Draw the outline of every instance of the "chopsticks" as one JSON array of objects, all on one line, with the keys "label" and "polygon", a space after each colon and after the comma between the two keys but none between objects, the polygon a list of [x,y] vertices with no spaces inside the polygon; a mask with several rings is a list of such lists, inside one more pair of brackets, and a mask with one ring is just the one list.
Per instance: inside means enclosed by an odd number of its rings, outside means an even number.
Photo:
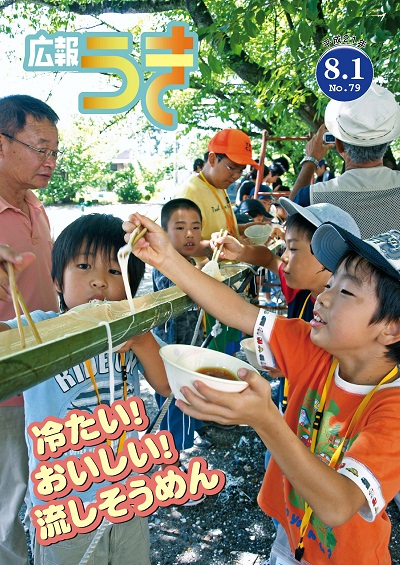
[{"label": "chopsticks", "polygon": [[135,228],[131,234],[131,235],[127,244],[120,248],[118,252],[118,256],[124,257],[124,258],[132,252],[132,248],[147,231],[147,228],[139,229],[143,227],[140,225]]},{"label": "chopsticks", "polygon": [[[216,261],[218,261],[218,259],[223,247],[223,244],[219,244],[221,245],[216,245],[216,246],[213,253],[212,258],[211,260]],[[219,237],[223,237],[229,234],[228,230],[222,228],[219,233]]]},{"label": "chopsticks", "polygon": [[121,268],[122,276],[126,295],[130,309],[132,315],[135,312],[131,288],[129,283],[128,270],[128,265],[129,257],[132,251],[132,249],[139,239],[147,232],[147,228],[144,228],[140,223],[133,231],[130,236],[128,243],[127,243],[119,249],[117,256],[118,261]]},{"label": "chopsticks", "polygon": [[10,286],[10,290],[13,304],[17,320],[18,329],[21,341],[22,348],[26,348],[26,343],[24,330],[21,318],[21,308],[25,316],[29,326],[38,344],[42,343],[42,340],[32,319],[29,311],[23,298],[21,293],[16,284],[14,268],[12,263],[6,262]]},{"label": "chopsticks", "polygon": [[[119,249],[118,254],[118,258],[124,258],[131,253],[134,246],[144,235],[147,231],[147,228],[144,228],[140,223],[132,232],[128,242],[124,246]],[[156,222],[158,218],[151,221]]]}]

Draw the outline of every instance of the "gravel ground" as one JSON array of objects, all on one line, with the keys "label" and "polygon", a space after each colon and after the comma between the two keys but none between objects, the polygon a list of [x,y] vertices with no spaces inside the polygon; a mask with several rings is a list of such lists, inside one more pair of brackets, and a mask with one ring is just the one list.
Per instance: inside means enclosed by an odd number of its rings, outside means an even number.
[{"label": "gravel ground", "polygon": [[[205,449],[194,447],[181,453],[181,460],[186,467],[191,457],[198,456],[203,457],[210,468],[222,470],[226,477],[226,484],[221,493],[208,497],[200,504],[191,507],[173,506],[159,510],[150,517],[150,525],[152,548],[152,565],[171,565],[189,563],[221,565],[246,565],[263,563],[268,555],[269,548],[273,540],[274,528],[272,522],[257,506],[257,495],[263,477],[264,461],[264,446],[253,430],[246,426],[238,426],[231,430],[224,430],[214,427],[203,428],[201,436],[212,442],[212,446]],[[151,391],[145,401],[148,413],[151,419]]]}]

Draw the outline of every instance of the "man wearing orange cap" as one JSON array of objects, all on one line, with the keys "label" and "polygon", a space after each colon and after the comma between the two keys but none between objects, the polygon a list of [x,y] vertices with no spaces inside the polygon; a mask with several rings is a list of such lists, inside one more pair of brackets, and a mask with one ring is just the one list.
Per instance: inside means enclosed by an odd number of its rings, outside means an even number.
[{"label": "man wearing orange cap", "polygon": [[[233,237],[239,238],[249,224],[241,224],[239,229],[226,189],[241,177],[247,165],[252,165],[256,170],[260,168],[257,162],[253,160],[250,138],[243,131],[235,129],[223,129],[213,136],[208,145],[208,151],[205,156],[206,163],[198,175],[193,175],[185,184],[175,196],[189,199],[193,201],[199,206],[202,216],[202,239],[201,246],[205,254],[210,251],[209,242],[212,234],[226,228]],[[238,330],[222,326],[222,332],[213,339],[208,347],[232,354],[239,350],[241,334]],[[213,327],[215,319],[206,314],[206,332],[209,333]],[[200,260],[206,257],[195,259]]]},{"label": "man wearing orange cap", "polygon": [[212,233],[226,228],[232,236],[238,237],[248,225],[241,225],[239,230],[226,189],[241,176],[247,164],[259,169],[259,165],[252,159],[252,149],[250,138],[244,132],[234,129],[224,129],[217,133],[209,142],[206,162],[202,171],[197,175],[193,175],[178,192],[175,196],[187,198],[195,202],[200,208],[203,220],[202,231],[203,249],[207,246]]}]

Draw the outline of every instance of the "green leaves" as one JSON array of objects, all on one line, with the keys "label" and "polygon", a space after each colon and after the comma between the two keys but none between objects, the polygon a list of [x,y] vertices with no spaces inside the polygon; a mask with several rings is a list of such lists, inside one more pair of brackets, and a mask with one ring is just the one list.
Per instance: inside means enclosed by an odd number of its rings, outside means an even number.
[{"label": "green leaves", "polygon": [[312,38],[313,32],[312,28],[309,23],[302,21],[301,21],[298,27],[299,34],[301,41],[305,44],[307,44],[310,40]]},{"label": "green leaves", "polygon": [[355,17],[358,13],[360,6],[361,5],[357,2],[353,1],[349,1],[346,5],[346,10],[349,17]]},{"label": "green leaves", "polygon": [[311,16],[316,16],[317,14],[317,12],[318,0],[308,0],[307,4],[309,12]]},{"label": "green leaves", "polygon": [[219,60],[214,56],[213,52],[208,53],[208,62],[210,69],[214,72],[218,74],[220,74],[223,72],[223,68]]},{"label": "green leaves", "polygon": [[243,20],[243,25],[246,32],[249,36],[250,37],[256,38],[257,37],[259,33],[259,29],[258,28],[251,20],[247,18]]},{"label": "green leaves", "polygon": [[299,35],[295,32],[292,32],[287,41],[287,45],[288,45],[294,58],[297,59],[297,52],[300,45],[300,39]]},{"label": "green leaves", "polygon": [[241,53],[243,47],[241,37],[238,33],[233,33],[230,39],[230,47],[233,54],[238,55]]},{"label": "green leaves", "polygon": [[297,9],[295,3],[287,0],[281,0],[280,4],[285,11],[286,12],[291,15],[293,15],[296,13]]},{"label": "green leaves", "polygon": [[261,27],[266,19],[266,15],[264,10],[262,9],[261,9],[257,12],[256,13],[255,18],[258,25]]},{"label": "green leaves", "polygon": [[202,75],[205,81],[207,81],[211,79],[211,77],[212,73],[210,68],[207,64],[202,61],[199,61],[199,68]]}]

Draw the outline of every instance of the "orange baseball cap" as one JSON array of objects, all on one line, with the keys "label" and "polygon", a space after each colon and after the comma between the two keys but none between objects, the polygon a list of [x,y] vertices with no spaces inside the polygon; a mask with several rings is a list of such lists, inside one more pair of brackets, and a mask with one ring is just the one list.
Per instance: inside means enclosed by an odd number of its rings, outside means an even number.
[{"label": "orange baseball cap", "polygon": [[243,165],[251,164],[255,169],[260,169],[260,165],[252,159],[252,148],[249,136],[242,131],[235,129],[224,129],[217,133],[210,141],[208,147],[208,151],[211,151],[217,154],[224,154],[235,163]]}]

